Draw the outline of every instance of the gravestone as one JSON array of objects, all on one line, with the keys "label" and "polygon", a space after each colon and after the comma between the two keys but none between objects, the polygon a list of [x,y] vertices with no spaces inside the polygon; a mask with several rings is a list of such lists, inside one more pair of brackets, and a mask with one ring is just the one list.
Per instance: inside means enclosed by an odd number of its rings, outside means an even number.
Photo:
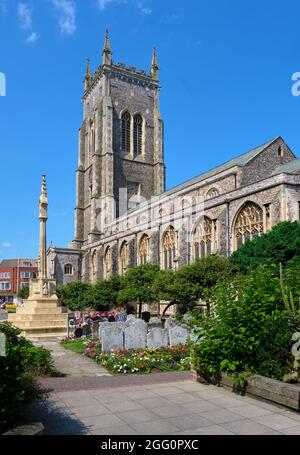
[{"label": "gravestone", "polygon": [[170,346],[175,346],[181,344],[185,345],[186,344],[189,337],[189,333],[187,329],[183,327],[179,326],[177,326],[169,329],[169,338]]},{"label": "gravestone", "polygon": [[147,328],[146,324],[143,320],[139,319],[137,319],[134,323],[130,324],[125,330],[125,349],[144,349],[146,346]]},{"label": "gravestone", "polygon": [[150,330],[147,335],[147,347],[150,348],[154,348],[167,347],[168,345],[168,330],[157,327],[155,327]]},{"label": "gravestone", "polygon": [[107,321],[100,321],[98,332],[98,338],[101,342],[101,333],[103,328],[109,324],[112,324]]},{"label": "gravestone", "polygon": [[1,309],[0,312],[0,321],[4,321],[8,320],[8,312],[5,310]]},{"label": "gravestone", "polygon": [[101,329],[101,346],[102,352],[109,352],[117,349],[124,350],[124,323],[113,322],[104,325]]},{"label": "gravestone", "polygon": [[172,317],[168,317],[165,321],[165,327],[166,329],[170,329],[179,325],[180,323],[176,319]]},{"label": "gravestone", "polygon": [[159,328],[163,328],[163,324],[160,318],[151,318],[150,322],[147,325],[147,327],[148,331],[152,329],[157,327]]}]

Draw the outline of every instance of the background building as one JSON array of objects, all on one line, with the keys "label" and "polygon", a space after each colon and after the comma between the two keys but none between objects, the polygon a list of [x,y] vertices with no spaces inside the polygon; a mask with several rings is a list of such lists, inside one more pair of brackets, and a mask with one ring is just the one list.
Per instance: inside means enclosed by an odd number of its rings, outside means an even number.
[{"label": "background building", "polygon": [[0,300],[7,302],[13,302],[18,293],[21,289],[25,287],[29,287],[29,282],[30,278],[36,278],[38,271],[38,263],[37,259],[9,259],[0,261]]}]

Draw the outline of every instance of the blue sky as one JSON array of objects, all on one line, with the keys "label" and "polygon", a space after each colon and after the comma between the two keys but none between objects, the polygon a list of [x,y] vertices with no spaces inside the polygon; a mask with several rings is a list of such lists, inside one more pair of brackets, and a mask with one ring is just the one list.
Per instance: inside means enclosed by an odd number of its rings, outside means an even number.
[{"label": "blue sky", "polygon": [[160,69],[161,93],[161,109],[165,123],[165,150],[168,188],[261,144],[278,135],[283,137],[296,154],[300,155],[299,123],[300,119],[300,98],[291,95],[292,74],[300,71],[299,27],[300,1],[264,0],[74,0],[0,0],[0,72],[5,73],[7,81],[7,97],[0,97],[0,162],[2,189],[1,193],[0,258],[36,256],[38,247],[37,203],[42,173],[47,173],[49,202],[48,241],[62,247],[73,239],[73,217],[75,202],[75,173],[77,162],[77,133],[82,120],[81,94],[86,58],[90,56],[93,70],[100,63],[105,28],[109,27],[114,60],[148,70],[151,62],[152,46],[157,46]]}]

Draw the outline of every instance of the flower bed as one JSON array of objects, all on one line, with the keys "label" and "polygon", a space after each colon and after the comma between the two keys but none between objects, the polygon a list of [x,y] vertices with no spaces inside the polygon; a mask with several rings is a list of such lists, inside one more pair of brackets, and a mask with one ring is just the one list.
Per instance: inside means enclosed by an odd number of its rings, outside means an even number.
[{"label": "flower bed", "polygon": [[101,343],[97,340],[90,340],[86,338],[80,339],[66,339],[61,342],[62,346],[75,352],[80,353],[94,360],[99,364],[107,369],[110,373],[117,374],[151,373],[153,371],[186,371],[190,369],[190,350],[189,346],[178,345],[178,346],[154,349],[134,350],[128,350],[122,351],[118,349],[112,352],[106,353],[101,353]]},{"label": "flower bed", "polygon": [[123,351],[117,350],[110,353],[102,353],[96,356],[96,360],[111,373],[120,374],[150,373],[154,370],[163,371],[185,371],[190,369],[190,351],[188,346],[179,345],[179,346],[154,349],[134,350],[129,350]]}]

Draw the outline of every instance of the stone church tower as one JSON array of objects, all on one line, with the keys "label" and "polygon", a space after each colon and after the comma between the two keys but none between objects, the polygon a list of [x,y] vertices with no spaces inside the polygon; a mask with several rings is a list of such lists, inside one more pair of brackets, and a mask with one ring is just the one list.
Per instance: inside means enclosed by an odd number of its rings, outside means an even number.
[{"label": "stone church tower", "polygon": [[113,62],[109,36],[107,31],[102,54],[102,63],[92,76],[88,60],[84,82],[84,118],[79,133],[79,156],[77,174],[77,187],[75,217],[75,241],[78,246],[84,246],[100,240],[103,226],[124,213],[127,209],[136,207],[140,201],[165,192],[165,175],[163,133],[163,123],[159,108],[159,95],[160,87],[158,79],[159,70],[155,48],[153,54],[150,75],[142,70],[138,71],[135,67]]}]

